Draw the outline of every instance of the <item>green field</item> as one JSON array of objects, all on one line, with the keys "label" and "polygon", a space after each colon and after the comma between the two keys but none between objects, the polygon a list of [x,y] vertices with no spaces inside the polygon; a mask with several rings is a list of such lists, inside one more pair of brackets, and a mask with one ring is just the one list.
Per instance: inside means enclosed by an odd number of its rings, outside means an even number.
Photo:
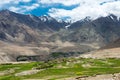
[{"label": "green field", "polygon": [[[69,77],[84,76],[92,76],[100,74],[106,74],[119,73],[120,71],[120,59],[111,58],[109,59],[96,59],[86,58],[88,59],[82,58],[60,58],[62,59],[51,60],[53,61],[39,62],[32,62],[24,64],[20,63],[22,64],[1,64],[0,67],[0,73],[2,73],[7,72],[6,74],[2,75],[0,74],[0,80],[16,80],[33,79],[37,79],[50,80],[54,80],[61,79]],[[15,76],[16,73],[19,73],[24,71],[28,71],[29,70],[39,70],[38,72],[34,74]]]}]

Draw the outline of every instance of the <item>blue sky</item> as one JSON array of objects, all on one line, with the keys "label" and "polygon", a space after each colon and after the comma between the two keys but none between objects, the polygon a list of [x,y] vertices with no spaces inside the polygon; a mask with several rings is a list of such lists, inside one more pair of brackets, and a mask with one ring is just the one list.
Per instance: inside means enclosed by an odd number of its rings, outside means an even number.
[{"label": "blue sky", "polygon": [[48,15],[49,15],[55,18],[64,19],[68,19],[66,18],[73,20],[77,20],[82,19],[88,16],[89,16],[93,19],[95,19],[102,16],[106,16],[110,14],[114,14],[118,16],[120,16],[120,0],[0,0],[0,10],[4,9],[8,9],[15,12],[25,14],[32,14],[37,16]]},{"label": "blue sky", "polygon": [[[50,9],[55,8],[63,9],[70,10],[75,9],[73,8],[77,7],[77,5],[67,6],[65,6],[61,4],[54,4],[51,6],[49,5],[48,7],[46,4],[46,7],[39,7],[30,11],[24,13],[29,14],[31,14],[39,16],[44,15],[48,15]],[[43,6],[45,6],[44,4]],[[41,5],[42,5],[42,4],[41,3]]]},{"label": "blue sky", "polygon": [[[48,15],[50,9],[55,8],[63,9],[70,10],[71,10],[77,7],[78,5],[77,4],[73,5],[66,6],[66,5],[59,3],[48,4],[46,3],[42,3],[38,2],[41,0],[16,0],[16,2],[13,1],[15,0],[8,0],[8,3],[7,1],[7,0],[6,1],[6,5],[4,1],[3,3],[3,6],[0,6],[1,11],[3,9],[8,9],[15,12],[27,14],[32,14],[37,16]],[[32,9],[26,9],[30,7],[35,7]],[[27,8],[24,8],[25,7]]]}]

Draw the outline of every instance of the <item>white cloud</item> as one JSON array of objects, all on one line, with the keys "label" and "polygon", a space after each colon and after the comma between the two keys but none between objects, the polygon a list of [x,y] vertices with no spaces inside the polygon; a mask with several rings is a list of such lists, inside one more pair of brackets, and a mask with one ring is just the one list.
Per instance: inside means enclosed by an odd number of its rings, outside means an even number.
[{"label": "white cloud", "polygon": [[39,4],[35,3],[29,6],[25,6],[15,7],[13,6],[8,9],[11,11],[22,13],[36,9],[38,6],[39,8]]},{"label": "white cloud", "polygon": [[22,2],[30,2],[32,0],[19,0]]},{"label": "white cloud", "polygon": [[81,1],[82,0],[39,0],[39,3],[46,4],[52,4],[59,3],[67,6],[79,4]]},{"label": "white cloud", "polygon": [[106,13],[110,14],[108,13],[114,14],[118,16],[120,16],[120,1],[115,1],[117,2],[107,3],[102,6],[102,8],[105,12]]},{"label": "white cloud", "polygon": [[21,2],[27,3],[33,0],[0,0],[0,9],[5,8],[10,6],[7,5],[16,5],[20,3]]},{"label": "white cloud", "polygon": [[30,2],[32,0],[0,0],[0,4],[3,5],[9,4],[13,4],[16,3],[14,4],[21,2]]},{"label": "white cloud", "polygon": [[14,0],[0,0],[0,5],[2,5],[10,3],[10,2]]},{"label": "white cloud", "polygon": [[20,8],[14,7],[13,6],[8,9],[11,11],[16,12],[20,10]]},{"label": "white cloud", "polygon": [[24,6],[20,7],[23,8],[28,11],[35,9],[40,6],[38,5],[40,4],[34,3],[36,4],[32,4],[31,6]]},{"label": "white cloud", "polygon": [[[70,10],[55,8],[50,9],[48,14],[53,17],[58,18],[70,17],[71,19],[77,21],[75,20],[79,20],[85,18],[87,16],[89,16],[93,19],[95,19],[101,16],[107,16],[109,14],[114,14],[118,16],[120,16],[120,0],[117,1],[113,0],[76,0],[72,1],[74,0],[42,0],[44,1],[40,1],[45,4],[46,3],[47,5],[47,1],[48,1],[48,4],[59,3],[64,4],[62,5],[72,6],[70,5],[80,4],[79,6],[71,10]],[[101,3],[105,3],[103,4],[101,6]],[[73,1],[73,3],[71,2]]]},{"label": "white cloud", "polygon": [[38,3],[47,4],[53,4],[58,3],[62,4],[66,6],[77,5],[75,4],[80,4],[89,3],[87,4],[95,3],[99,3],[104,2],[115,1],[113,0],[37,0],[40,2]]}]

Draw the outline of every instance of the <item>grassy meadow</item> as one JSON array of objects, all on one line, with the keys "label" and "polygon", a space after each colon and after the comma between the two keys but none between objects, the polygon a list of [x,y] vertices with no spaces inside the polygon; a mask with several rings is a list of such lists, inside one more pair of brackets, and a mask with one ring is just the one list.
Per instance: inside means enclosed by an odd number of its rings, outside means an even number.
[{"label": "grassy meadow", "polygon": [[[90,76],[94,76],[100,74],[108,74],[119,73],[120,71],[120,59],[111,58],[105,59],[100,59],[84,58],[59,58],[61,59],[50,60],[52,61],[38,62],[21,63],[19,64],[0,64],[0,80],[27,80],[31,79],[52,80],[62,79],[72,77],[76,77],[80,76],[78,77]],[[29,71],[29,70],[34,70],[35,72],[35,70],[38,72],[29,74],[28,75]],[[20,75],[17,73],[22,73],[23,72],[26,71],[26,74],[24,75]],[[28,73],[27,72],[28,70]],[[16,75],[17,74],[19,75]]]}]

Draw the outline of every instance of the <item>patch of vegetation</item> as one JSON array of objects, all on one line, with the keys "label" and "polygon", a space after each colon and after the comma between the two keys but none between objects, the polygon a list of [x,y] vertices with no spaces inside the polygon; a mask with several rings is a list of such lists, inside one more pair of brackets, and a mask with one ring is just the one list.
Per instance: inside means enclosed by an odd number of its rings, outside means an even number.
[{"label": "patch of vegetation", "polygon": [[64,52],[53,52],[53,54],[52,52],[50,56],[54,58],[62,58],[60,57],[64,58],[62,57],[68,57],[72,56],[76,54],[81,54],[85,52],[66,52],[68,53]]},{"label": "patch of vegetation", "polygon": [[29,57],[25,56],[18,56],[16,60],[19,61],[29,61],[31,59]]},{"label": "patch of vegetation", "polygon": [[15,59],[19,62],[20,61],[39,61],[40,59],[41,58],[37,55],[33,56],[27,56],[21,55],[23,56],[19,56]]}]

